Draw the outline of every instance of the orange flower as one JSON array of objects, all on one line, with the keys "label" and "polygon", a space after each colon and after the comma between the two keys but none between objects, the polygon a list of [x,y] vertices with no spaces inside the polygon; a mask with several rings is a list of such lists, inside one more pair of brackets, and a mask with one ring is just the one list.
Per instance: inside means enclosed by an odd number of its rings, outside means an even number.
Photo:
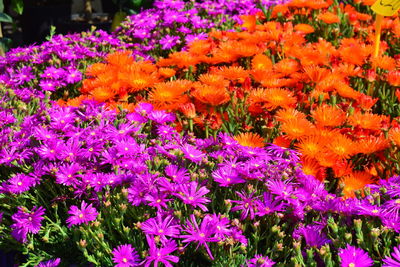
[{"label": "orange flower", "polygon": [[326,175],[326,168],[320,165],[319,164],[316,160],[312,159],[305,158],[301,158],[302,171],[307,175],[311,175],[313,176],[320,181],[322,181],[325,179]]},{"label": "orange flower", "polygon": [[118,52],[111,53],[106,56],[106,61],[110,64],[116,66],[125,66],[130,65],[134,63],[134,60],[132,56],[131,57],[132,53],[131,51],[116,51]]},{"label": "orange flower", "polygon": [[328,24],[339,23],[340,21],[339,17],[335,14],[331,12],[327,11],[323,13],[321,13],[316,17],[320,20]]},{"label": "orange flower", "polygon": [[243,146],[254,147],[264,147],[265,145],[264,138],[255,133],[251,133],[249,132],[247,133],[242,133],[238,135],[234,136],[234,138],[239,144]]},{"label": "orange flower", "polygon": [[161,83],[156,84],[154,89],[149,93],[148,100],[153,104],[159,109],[176,110],[179,106],[181,104],[189,102],[188,95],[183,95],[186,91],[190,90],[192,86],[192,82],[187,80],[176,80],[172,81]]},{"label": "orange flower", "polygon": [[330,151],[326,151],[328,152],[321,153],[320,157],[317,158],[317,160],[320,165],[324,167],[334,167],[336,163],[340,160],[338,156]]},{"label": "orange flower", "polygon": [[361,93],[355,90],[345,83],[343,82],[338,82],[335,86],[336,90],[340,96],[357,100]]},{"label": "orange flower", "polygon": [[336,134],[331,140],[327,139],[326,142],[327,142],[326,146],[329,150],[330,151],[339,158],[342,159],[347,159],[349,158],[357,152],[356,149],[356,144],[350,139],[341,134]]},{"label": "orange flower", "polygon": [[325,152],[326,151],[324,141],[319,135],[311,135],[303,138],[302,137],[300,141],[296,145],[297,150],[303,155],[303,157],[310,159],[316,159],[321,156],[321,154]]},{"label": "orange flower", "polygon": [[378,137],[370,135],[364,138],[363,138],[357,142],[357,148],[360,153],[367,154],[371,154],[385,149],[390,146],[389,145],[389,141],[382,135],[378,136]]},{"label": "orange flower", "polygon": [[309,79],[313,82],[317,83],[321,81],[327,77],[330,73],[330,71],[326,68],[322,68],[318,66],[312,65],[311,65],[303,68]]},{"label": "orange flower", "polygon": [[215,106],[221,105],[228,102],[230,99],[230,97],[227,91],[224,87],[216,86],[212,86],[204,84],[198,84],[194,86],[196,89],[192,92],[192,96],[203,103]]},{"label": "orange flower", "polygon": [[194,119],[196,116],[196,112],[195,105],[192,103],[187,103],[179,105],[180,111],[189,119]]},{"label": "orange flower", "polygon": [[277,137],[273,140],[273,144],[277,145],[281,147],[288,148],[290,147],[291,141],[292,140],[288,139],[286,135],[281,135]]},{"label": "orange flower", "polygon": [[396,66],[396,62],[395,59],[386,55],[382,55],[375,58],[374,56],[372,59],[372,63],[373,67],[377,67],[382,69],[390,71],[394,70]]},{"label": "orange flower", "polygon": [[291,119],[297,119],[306,120],[306,114],[303,113],[293,108],[290,108],[286,109],[281,109],[276,112],[276,116],[275,116],[278,121],[282,123],[287,121]]},{"label": "orange flower", "polygon": [[400,128],[391,128],[389,131],[389,136],[390,140],[394,142],[395,144],[397,144],[395,145],[400,147]]},{"label": "orange flower", "polygon": [[298,24],[293,28],[297,31],[301,32],[305,34],[313,33],[315,31],[313,27],[311,25],[307,24]]},{"label": "orange flower", "polygon": [[214,86],[221,86],[225,87],[229,86],[229,81],[228,81],[221,75],[207,73],[205,74],[201,74],[198,79],[201,82],[207,85]]},{"label": "orange flower", "polygon": [[[355,42],[351,43],[353,44],[347,45],[342,45],[339,49],[339,51],[340,55],[344,62],[357,65],[363,65],[366,61],[367,58],[370,54],[371,50],[371,48],[364,45],[360,45],[359,43]],[[345,40],[341,42],[345,42],[347,40]]]},{"label": "orange flower", "polygon": [[319,91],[325,91],[327,92],[335,90],[338,84],[340,83],[340,84],[344,83],[344,79],[343,76],[337,73],[331,73],[333,74],[329,74],[325,77],[319,82],[318,82],[316,87],[315,89]]},{"label": "orange flower", "polygon": [[244,67],[238,66],[233,66],[225,67],[226,66],[222,67],[213,74],[215,74],[220,75],[229,80],[238,80],[239,82],[243,82],[246,77],[247,79],[248,75],[248,71],[243,68]]},{"label": "orange flower", "polygon": [[96,76],[103,73],[107,71],[107,65],[103,63],[97,63],[90,65],[86,70],[86,75],[90,77],[91,76]]},{"label": "orange flower", "polygon": [[362,72],[362,69],[359,67],[353,64],[346,63],[342,63],[332,69],[334,73],[339,73],[339,74],[347,77],[348,76],[360,76]]},{"label": "orange flower", "polygon": [[170,68],[161,68],[158,70],[160,75],[165,78],[169,78],[175,75],[176,71],[174,69]]},{"label": "orange flower", "polygon": [[394,70],[396,71],[390,71],[387,75],[387,77],[386,77],[389,84],[393,86],[400,86],[400,71],[398,70]]},{"label": "orange flower", "polygon": [[254,56],[252,60],[252,69],[261,69],[259,70],[271,69],[273,65],[271,59],[267,56],[263,54],[258,54]]},{"label": "orange flower", "polygon": [[310,131],[314,129],[314,125],[306,119],[296,118],[294,119],[289,119],[283,122],[281,126],[281,130],[286,133],[289,137],[293,139],[302,137],[307,135],[311,132]]},{"label": "orange flower", "polygon": [[356,171],[358,172],[353,172],[349,175],[344,176],[341,180],[344,186],[343,191],[345,197],[355,197],[354,191],[363,189],[366,185],[373,183],[372,176],[368,173],[364,171]]},{"label": "orange flower", "polygon": [[90,93],[96,101],[103,102],[110,100],[115,96],[115,92],[109,87],[96,87],[95,89],[90,92]]},{"label": "orange flower", "polygon": [[300,69],[300,65],[299,64],[296,60],[287,58],[286,58],[274,65],[274,70],[283,74],[288,75],[292,73],[296,72]]},{"label": "orange flower", "polygon": [[125,82],[128,88],[128,91],[132,93],[133,92],[139,91],[152,86],[157,82],[158,82],[158,78],[156,74],[147,74],[143,72],[139,71],[135,71],[131,72],[121,73],[119,76],[121,82]]},{"label": "orange flower", "polygon": [[353,169],[353,165],[346,160],[339,160],[335,162],[335,163],[332,167],[335,177],[342,177],[346,175],[350,175],[351,174]]},{"label": "orange flower", "polygon": [[240,18],[243,22],[241,25],[243,27],[247,29],[248,31],[253,32],[255,30],[256,26],[256,16],[254,15],[241,15]]},{"label": "orange flower", "polygon": [[366,110],[370,110],[375,104],[379,99],[380,98],[373,98],[370,96],[364,95],[366,94],[361,93],[358,98],[357,101],[358,105],[363,109]]},{"label": "orange flower", "polygon": [[319,126],[323,127],[328,126],[332,127],[341,126],[344,122],[346,120],[346,116],[345,112],[340,109],[336,107],[327,105],[323,105],[316,108],[315,110],[311,111],[311,113],[316,122],[316,125]]},{"label": "orange flower", "polygon": [[295,106],[295,105],[297,101],[296,97],[294,97],[292,92],[288,90],[284,89],[274,88],[270,88],[272,89],[266,89],[265,92],[263,99],[267,102],[265,106],[269,109],[271,110],[280,107],[286,108]]},{"label": "orange flower", "polygon": [[198,55],[206,55],[210,52],[212,43],[210,40],[195,40],[188,45],[189,47],[189,51],[191,54]]},{"label": "orange flower", "polygon": [[355,127],[358,126],[364,129],[375,130],[380,130],[381,128],[381,123],[383,119],[384,118],[380,115],[375,114],[368,112],[364,113],[364,114],[358,111],[348,117],[348,120],[349,124]]}]

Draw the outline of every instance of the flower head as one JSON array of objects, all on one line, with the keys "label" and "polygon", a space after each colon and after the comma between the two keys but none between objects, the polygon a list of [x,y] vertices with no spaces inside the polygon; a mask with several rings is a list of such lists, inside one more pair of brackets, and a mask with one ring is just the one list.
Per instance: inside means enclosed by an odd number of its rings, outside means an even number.
[{"label": "flower head", "polygon": [[69,211],[67,212],[72,215],[65,221],[68,223],[68,227],[70,227],[74,225],[78,225],[83,223],[87,224],[88,222],[93,221],[97,218],[98,213],[96,209],[92,207],[92,204],[88,204],[83,201],[82,201],[80,209],[76,206],[75,205],[71,206]]},{"label": "flower head", "polygon": [[263,256],[258,254],[254,256],[255,257],[247,261],[247,266],[250,267],[271,267],[273,266],[275,262],[274,262],[266,256]]},{"label": "flower head", "polygon": [[14,222],[11,226],[13,230],[11,234],[14,238],[23,243],[27,241],[26,237],[28,233],[34,233],[34,234],[38,233],[41,227],[41,223],[44,218],[45,209],[42,207],[33,207],[31,211],[26,210],[26,208],[18,207],[18,212],[11,216]]},{"label": "flower head", "polygon": [[139,266],[139,256],[135,249],[130,245],[132,244],[124,244],[126,245],[121,245],[116,248],[112,251],[113,256],[113,260],[116,265],[114,266],[119,267],[126,267]]},{"label": "flower head", "polygon": [[369,257],[368,253],[361,249],[347,244],[347,247],[343,249],[339,249],[339,254],[341,261],[341,267],[369,267],[373,265],[373,260]]}]

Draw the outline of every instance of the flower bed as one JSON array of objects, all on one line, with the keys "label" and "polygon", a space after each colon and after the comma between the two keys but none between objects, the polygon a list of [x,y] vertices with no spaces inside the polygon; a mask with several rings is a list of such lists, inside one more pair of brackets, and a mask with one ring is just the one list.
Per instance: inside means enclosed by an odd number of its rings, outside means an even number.
[{"label": "flower bed", "polygon": [[[373,22],[368,0],[349,4],[335,1],[316,1],[292,0],[285,4],[256,6],[255,2],[232,1],[220,10],[217,2],[208,1],[200,2],[156,1],[155,8],[132,17],[112,36],[100,31],[78,35],[54,36],[45,44],[14,50],[1,60],[0,93],[0,248],[17,252],[15,263],[25,266],[91,265],[103,266],[399,266],[399,147],[398,50],[398,18],[386,18],[383,25],[383,40],[378,57],[373,56]],[[142,24],[143,17],[150,15],[152,23]]]}]

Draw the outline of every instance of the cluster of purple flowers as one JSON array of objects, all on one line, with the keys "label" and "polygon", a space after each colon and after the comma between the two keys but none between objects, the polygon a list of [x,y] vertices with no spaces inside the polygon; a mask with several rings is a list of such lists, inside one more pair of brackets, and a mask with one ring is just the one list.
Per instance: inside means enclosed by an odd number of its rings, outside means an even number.
[{"label": "cluster of purple flowers", "polygon": [[67,88],[68,93],[73,93],[74,86],[82,80],[82,73],[87,65],[96,61],[103,59],[108,52],[117,49],[121,49],[130,46],[122,42],[117,38],[103,31],[99,30],[94,32],[89,32],[80,34],[60,35],[53,36],[50,40],[38,45],[33,45],[26,47],[13,49],[7,53],[5,57],[0,57],[0,84],[12,89],[14,93],[20,97],[24,101],[29,102],[32,97],[44,98],[44,92],[48,91],[52,92],[61,88]]},{"label": "cluster of purple flowers", "polygon": [[[19,124],[10,109],[2,109],[0,139],[2,157],[0,167],[9,171],[8,177],[2,177],[0,192],[2,198],[14,201],[12,211],[0,205],[4,218],[1,223],[5,227],[9,227],[11,236],[23,244],[39,235],[41,230],[50,227],[44,215],[50,212],[48,204],[31,194],[50,185],[54,188],[44,193],[55,204],[61,198],[69,204],[64,214],[59,217],[64,231],[77,231],[77,226],[98,227],[115,218],[108,218],[109,209],[114,208],[107,196],[111,198],[124,192],[119,207],[143,214],[137,217],[122,216],[119,220],[135,222],[141,237],[132,242],[130,238],[106,245],[112,248],[113,262],[119,266],[142,264],[146,265],[162,263],[168,266],[181,260],[178,254],[202,248],[210,260],[216,260],[215,247],[247,247],[254,241],[244,225],[251,224],[256,228],[290,225],[294,240],[304,240],[305,248],[320,248],[333,245],[333,239],[326,236],[336,221],[353,228],[352,221],[347,219],[332,221],[332,216],[377,218],[386,226],[398,232],[398,204],[399,177],[394,177],[370,188],[370,192],[362,199],[344,199],[326,191],[324,185],[311,176],[305,175],[299,167],[299,159],[296,152],[273,145],[263,148],[242,147],[229,134],[220,134],[217,138],[197,139],[190,135],[180,136],[173,127],[175,115],[154,109],[151,105],[143,103],[138,105],[135,112],[127,114],[106,110],[94,102],[87,102],[81,107],[59,107],[53,103],[51,108],[41,105],[36,114],[23,118]],[[256,249],[254,258],[247,261],[247,265],[252,266],[262,262],[268,267],[277,259],[261,255]],[[347,252],[350,247],[341,246],[339,255],[344,261],[358,251],[366,252],[360,248],[353,253]],[[148,249],[142,262],[135,249],[147,244]],[[27,195],[34,198],[34,202],[25,201]],[[99,248],[88,246],[93,254]],[[370,256],[365,254],[365,262],[370,262]],[[275,222],[268,226],[268,222],[272,217]],[[388,262],[397,260],[387,257]],[[379,195],[380,203],[375,203]],[[85,232],[86,227],[79,230]]]}]

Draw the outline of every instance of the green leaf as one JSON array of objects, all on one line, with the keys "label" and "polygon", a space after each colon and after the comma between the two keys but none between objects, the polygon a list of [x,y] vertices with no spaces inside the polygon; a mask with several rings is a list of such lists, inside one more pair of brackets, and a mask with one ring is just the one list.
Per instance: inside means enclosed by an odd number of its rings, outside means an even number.
[{"label": "green leaf", "polygon": [[4,5],[3,0],[0,0],[0,12],[1,14],[4,10]]},{"label": "green leaf", "polygon": [[23,0],[12,0],[11,2],[11,6],[12,8],[17,14],[22,15],[24,9],[24,5]]},{"label": "green leaf", "polygon": [[0,13],[0,22],[12,23],[10,22],[12,22],[12,18],[8,15],[4,13]]}]

